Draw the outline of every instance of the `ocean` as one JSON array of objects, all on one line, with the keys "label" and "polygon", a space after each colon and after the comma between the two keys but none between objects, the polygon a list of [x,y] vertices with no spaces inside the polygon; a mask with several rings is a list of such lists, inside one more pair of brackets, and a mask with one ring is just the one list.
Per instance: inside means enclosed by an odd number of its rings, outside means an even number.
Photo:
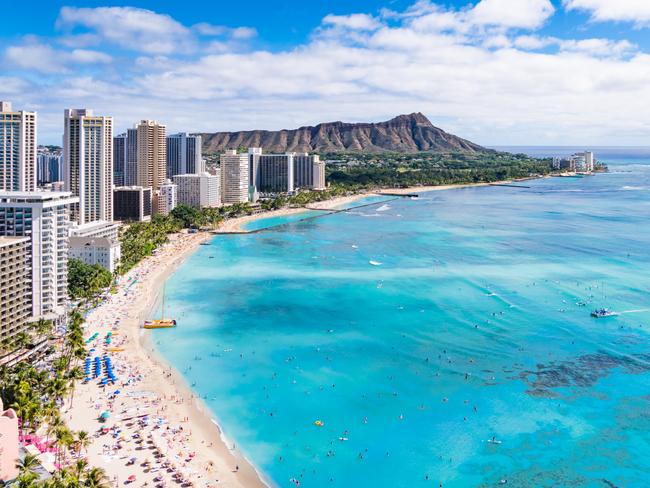
[{"label": "ocean", "polygon": [[[550,178],[519,183],[517,187],[480,187],[424,193],[417,199],[399,198],[343,213],[295,222],[295,215],[255,234],[218,236],[191,256],[167,282],[167,313],[180,321],[177,329],[152,331],[158,349],[185,377],[209,407],[226,434],[275,486],[284,487],[440,487],[555,487],[646,486],[650,469],[650,273],[650,150],[623,151],[595,154],[610,165],[610,173],[578,178]],[[595,320],[589,312],[607,306],[621,315]]]}]

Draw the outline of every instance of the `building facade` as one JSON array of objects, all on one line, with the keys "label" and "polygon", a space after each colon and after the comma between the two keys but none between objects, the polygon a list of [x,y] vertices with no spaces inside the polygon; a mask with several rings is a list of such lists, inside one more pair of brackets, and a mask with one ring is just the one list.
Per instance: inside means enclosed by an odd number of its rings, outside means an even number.
[{"label": "building facade", "polygon": [[113,274],[117,268],[121,257],[121,246],[118,240],[102,237],[70,237],[70,258],[78,259],[89,265],[99,265],[105,268]]},{"label": "building facade", "polygon": [[593,152],[586,151],[575,153],[569,157],[559,157],[553,158],[552,168],[558,170],[564,170],[570,172],[574,172],[589,173],[594,171],[596,161]]},{"label": "building facade", "polygon": [[61,151],[52,151],[47,148],[43,148],[39,147],[37,158],[37,183],[39,187],[41,187],[49,183],[60,182],[64,182],[63,161],[63,156]]},{"label": "building facade", "polygon": [[216,207],[221,204],[221,185],[220,170],[215,176],[205,172],[199,175],[195,174],[177,175],[173,178],[177,186],[177,196],[178,204],[184,204],[195,208]]},{"label": "building facade", "polygon": [[72,219],[81,225],[91,222],[101,220],[108,221],[112,220],[113,153],[113,122],[111,117],[101,116],[95,116],[90,109],[66,109],[64,115],[64,165],[66,174],[65,183],[65,190],[71,192],[73,196],[79,197],[79,203],[72,206]]},{"label": "building facade", "polygon": [[325,190],[325,164],[318,155],[310,155],[305,153],[303,154],[295,154],[293,158],[294,162],[294,189]]},{"label": "building facade", "polygon": [[199,174],[204,171],[202,153],[202,139],[200,135],[190,135],[186,133],[179,133],[167,136],[167,177],[169,178],[181,174]]},{"label": "building facade", "polygon": [[136,126],[137,132],[137,186],[152,188],[152,196],[156,194],[167,178],[166,173],[166,126],[162,125],[155,121],[149,120],[143,120]]},{"label": "building facade", "polygon": [[259,156],[259,162],[257,171],[258,175],[256,179],[255,186],[258,192],[263,194],[292,193],[294,190],[294,153],[289,153],[280,155],[272,154],[263,154]]},{"label": "building facade", "polygon": [[177,205],[177,185],[169,180],[166,181],[160,188],[155,199],[156,203],[156,208],[154,213],[159,213],[163,215],[168,215]]},{"label": "building facade", "polygon": [[68,244],[70,225],[69,208],[80,201],[69,192],[0,192],[0,236],[19,237],[30,237],[32,319],[44,317],[56,319],[65,317],[68,295],[67,290]]},{"label": "building facade", "polygon": [[233,204],[247,202],[249,201],[249,183],[250,181],[249,154],[238,154],[236,150],[227,150],[220,158],[221,180],[221,200],[223,204]]},{"label": "building facade", "polygon": [[25,329],[31,314],[31,255],[30,250],[31,246],[29,237],[0,237],[0,318],[0,341],[9,339]]},{"label": "building facade", "polygon": [[113,217],[115,221],[135,222],[150,221],[152,214],[152,195],[151,188],[145,188],[138,186],[127,186],[125,187],[118,187],[114,189],[114,213]]},{"label": "building facade", "polygon": [[125,176],[127,153],[127,135],[124,133],[114,137],[113,142],[113,186],[125,186]]},{"label": "building facade", "polygon": [[36,112],[13,111],[11,103],[0,101],[0,191],[35,191],[37,186],[37,116]]},{"label": "building facade", "polygon": [[19,457],[19,420],[17,414],[13,409],[9,408],[6,411],[0,398],[0,439],[3,439],[0,443],[0,479],[5,481],[14,480],[19,474],[19,470],[16,466],[16,461]]}]

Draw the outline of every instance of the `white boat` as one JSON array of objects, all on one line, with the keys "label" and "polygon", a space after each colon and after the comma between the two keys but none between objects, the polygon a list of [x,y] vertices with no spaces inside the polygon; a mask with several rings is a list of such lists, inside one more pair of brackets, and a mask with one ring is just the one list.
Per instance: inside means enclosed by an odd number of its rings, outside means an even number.
[{"label": "white boat", "polygon": [[382,264],[382,263],[377,261],[371,260],[369,262],[370,265],[377,266],[381,266]]}]

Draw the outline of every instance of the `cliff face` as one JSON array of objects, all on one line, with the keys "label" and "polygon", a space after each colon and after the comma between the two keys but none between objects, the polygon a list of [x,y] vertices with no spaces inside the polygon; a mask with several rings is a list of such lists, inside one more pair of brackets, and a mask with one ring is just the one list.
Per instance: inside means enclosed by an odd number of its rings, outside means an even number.
[{"label": "cliff face", "polygon": [[485,150],[480,146],[435,127],[421,112],[408,115],[401,115],[385,122],[375,123],[346,123],[340,122],[324,123],[292,130],[268,131],[258,130],[234,132],[202,133],[204,152],[212,153],[240,147],[262,147],[265,152],[281,153],[286,152],[351,152],[355,151],[374,152],[401,152],[408,153],[424,151],[437,152],[460,151],[472,152]]}]

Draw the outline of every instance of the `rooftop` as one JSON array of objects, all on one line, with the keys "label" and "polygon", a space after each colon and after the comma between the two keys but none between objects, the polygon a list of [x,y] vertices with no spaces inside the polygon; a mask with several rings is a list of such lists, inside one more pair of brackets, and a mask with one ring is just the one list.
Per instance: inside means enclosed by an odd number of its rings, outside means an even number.
[{"label": "rooftop", "polygon": [[31,238],[29,237],[10,237],[0,236],[0,248],[3,247],[12,245],[21,242],[30,242]]}]

